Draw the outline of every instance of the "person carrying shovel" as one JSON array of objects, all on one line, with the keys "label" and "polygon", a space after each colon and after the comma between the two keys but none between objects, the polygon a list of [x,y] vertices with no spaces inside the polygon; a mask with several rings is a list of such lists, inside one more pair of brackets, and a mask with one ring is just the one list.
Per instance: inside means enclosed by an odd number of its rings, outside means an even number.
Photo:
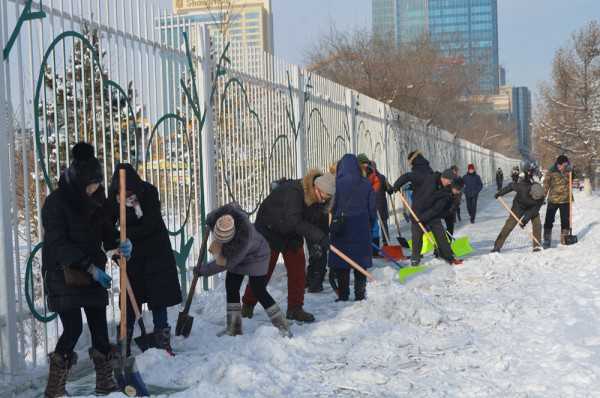
[{"label": "person carrying shovel", "polygon": [[543,244],[544,248],[551,248],[552,232],[553,226],[557,212],[560,211],[561,225],[561,244],[565,244],[565,237],[571,233],[570,228],[570,199],[572,202],[572,188],[569,183],[570,163],[566,155],[560,155],[553,166],[547,172],[544,177],[543,183],[546,194],[548,197],[548,204],[546,212],[544,227],[544,240]]},{"label": "person carrying shovel", "polygon": [[209,249],[214,259],[206,265],[201,261],[194,271],[201,276],[208,277],[227,270],[225,282],[227,303],[225,335],[234,336],[242,334],[242,310],[240,302],[240,289],[245,276],[249,276],[249,284],[255,296],[267,313],[272,323],[284,337],[292,337],[288,323],[279,307],[267,290],[269,263],[271,256],[271,251],[265,238],[256,230],[246,214],[234,204],[229,204],[216,209],[207,216],[207,225],[213,235],[213,241]]}]

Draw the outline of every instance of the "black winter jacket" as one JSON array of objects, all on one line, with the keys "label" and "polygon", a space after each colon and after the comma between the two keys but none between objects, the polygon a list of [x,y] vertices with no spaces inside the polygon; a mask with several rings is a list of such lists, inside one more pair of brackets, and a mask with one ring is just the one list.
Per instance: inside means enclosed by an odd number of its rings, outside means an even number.
[{"label": "black winter jacket", "polygon": [[314,179],[320,173],[312,171],[301,180],[292,180],[282,181],[267,197],[260,205],[254,227],[264,236],[272,250],[281,252],[289,250],[296,250],[302,247],[305,238],[308,244],[320,243],[328,235],[319,226],[320,222],[310,215],[309,207],[318,203],[314,189]]},{"label": "black winter jacket", "polygon": [[422,223],[426,225],[432,222],[446,217],[452,210],[453,206],[455,203],[454,197],[450,186],[444,188],[441,183],[441,173],[435,172],[427,181],[428,186],[432,185],[430,180],[433,180],[433,185],[429,195],[428,194],[426,203],[423,209],[418,215]]},{"label": "black winter jacket", "polygon": [[530,193],[532,182],[526,179],[522,179],[515,183],[511,183],[496,194],[499,196],[503,196],[511,192],[516,192],[516,195],[513,201],[512,210],[519,218],[523,218],[523,224],[526,224],[530,220],[536,217],[539,213],[545,199],[535,200],[531,197]]},{"label": "black winter jacket", "polygon": [[381,189],[375,193],[376,208],[379,214],[384,221],[389,219],[389,209],[387,199],[387,194],[393,194],[393,189],[388,182],[386,177],[382,174],[377,171],[376,172],[380,182]]},{"label": "black winter jacket", "polygon": [[[133,208],[126,207],[126,234],[133,244],[132,256],[127,263],[127,273],[138,303],[148,303],[150,309],[177,305],[182,301],[182,297],[177,267],[168,232],[161,213],[161,205],[157,189],[149,183],[142,180],[134,169],[128,163],[125,167],[127,180],[127,190],[132,191],[137,197],[144,215],[138,219]],[[112,209],[112,223],[118,223],[119,205],[117,200],[119,175],[117,166],[109,192],[109,203]]]},{"label": "black winter jacket", "polygon": [[430,166],[428,161],[421,155],[418,155],[413,162],[412,171],[401,176],[394,184],[394,191],[399,191],[405,184],[410,183],[413,191],[412,206],[417,215],[426,208],[428,199],[436,188],[436,182],[433,176],[433,171]]},{"label": "black winter jacket", "polygon": [[[118,233],[110,222],[104,190],[101,186],[91,198],[70,182],[65,173],[60,176],[58,188],[47,197],[42,209],[42,224],[45,232],[42,253],[42,269],[49,309],[56,312],[62,312],[85,307],[101,308],[108,305],[108,295],[106,289],[86,275],[87,268],[92,264],[105,271],[106,261],[105,251],[115,249],[118,245]],[[84,287],[66,286],[64,272],[65,267],[77,269],[88,279],[89,285]]]}]

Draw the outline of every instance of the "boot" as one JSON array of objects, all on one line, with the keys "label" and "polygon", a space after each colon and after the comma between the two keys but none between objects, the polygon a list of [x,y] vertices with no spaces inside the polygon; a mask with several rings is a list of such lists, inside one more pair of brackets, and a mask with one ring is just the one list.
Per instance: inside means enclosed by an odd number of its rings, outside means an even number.
[{"label": "boot", "polygon": [[277,304],[273,304],[270,308],[266,309],[267,314],[273,325],[278,329],[281,336],[291,338],[292,336],[287,320],[283,316],[283,314],[280,308]]},{"label": "boot", "polygon": [[360,301],[365,300],[366,296],[366,279],[363,275],[359,275],[355,272],[354,281],[355,301]]},{"label": "boot", "polygon": [[255,305],[254,305],[243,303],[243,304],[241,308],[241,314],[242,318],[246,318],[250,319],[253,317],[253,313]]},{"label": "boot", "polygon": [[173,349],[172,349],[170,336],[171,328],[167,326],[167,328],[155,330],[153,333],[155,342],[154,346],[155,348],[164,350],[173,356]]},{"label": "boot", "polygon": [[119,391],[119,388],[113,377],[113,367],[111,364],[110,354],[106,355],[101,353],[94,348],[90,348],[89,354],[94,366],[96,373],[96,387],[95,391],[97,395],[107,395],[112,392]]},{"label": "boot", "polygon": [[572,232],[568,229],[561,229],[561,234],[560,239],[561,245],[565,245],[567,244],[566,239],[567,236],[571,234],[569,233]]},{"label": "boot", "polygon": [[551,228],[549,229],[544,229],[543,246],[544,249],[548,249],[551,248],[552,233],[552,229]]},{"label": "boot", "polygon": [[419,256],[417,257],[411,257],[411,266],[415,267],[420,265],[421,261],[421,257]]},{"label": "boot", "polygon": [[288,320],[297,320],[295,321],[310,323],[315,321],[315,319],[313,315],[303,310],[302,306],[297,306],[299,307],[288,308],[286,316]]},{"label": "boot", "polygon": [[54,398],[67,396],[66,387],[66,383],[69,371],[77,361],[77,356],[74,352],[69,355],[63,355],[56,352],[49,354],[49,373],[47,385],[44,396],[46,398]]},{"label": "boot", "polygon": [[227,303],[227,314],[226,318],[227,324],[225,334],[232,336],[242,335],[242,324],[241,305],[238,303]]},{"label": "boot", "polygon": [[501,249],[495,246],[492,250],[491,253],[500,253]]}]

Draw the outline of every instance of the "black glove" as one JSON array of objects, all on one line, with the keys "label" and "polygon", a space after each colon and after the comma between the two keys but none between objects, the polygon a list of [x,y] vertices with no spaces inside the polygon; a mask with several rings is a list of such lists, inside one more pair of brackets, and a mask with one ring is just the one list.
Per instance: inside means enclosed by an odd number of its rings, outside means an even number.
[{"label": "black glove", "polygon": [[520,221],[520,227],[524,229],[527,224],[530,220],[530,218],[526,216],[523,216]]}]

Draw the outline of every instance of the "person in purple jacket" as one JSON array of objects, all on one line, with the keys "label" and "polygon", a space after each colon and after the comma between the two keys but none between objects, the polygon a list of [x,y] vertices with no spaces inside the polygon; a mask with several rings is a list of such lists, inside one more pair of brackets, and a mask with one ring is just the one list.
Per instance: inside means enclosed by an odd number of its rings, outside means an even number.
[{"label": "person in purple jacket", "polygon": [[215,210],[208,215],[206,222],[213,235],[213,241],[209,249],[214,259],[204,266],[202,260],[194,271],[201,276],[211,276],[221,272],[227,271],[225,280],[227,303],[226,329],[223,334],[234,336],[242,334],[242,322],[240,298],[240,289],[245,276],[249,276],[249,285],[260,303],[266,311],[272,323],[284,337],[291,337],[290,328],[280,308],[266,289],[268,280],[267,275],[271,253],[268,243],[262,235],[258,233],[244,211],[232,203]]}]

